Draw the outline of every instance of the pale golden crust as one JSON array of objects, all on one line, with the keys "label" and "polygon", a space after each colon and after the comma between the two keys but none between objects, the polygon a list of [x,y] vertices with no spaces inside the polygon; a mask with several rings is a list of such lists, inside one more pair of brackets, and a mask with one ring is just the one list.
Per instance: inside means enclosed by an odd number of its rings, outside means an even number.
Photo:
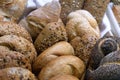
[{"label": "pale golden crust", "polygon": [[24,38],[30,41],[31,43],[32,41],[30,34],[22,27],[15,23],[11,22],[1,21],[0,24],[0,36],[7,35],[16,35]]},{"label": "pale golden crust", "polygon": [[0,38],[0,45],[6,46],[14,51],[16,51],[22,53],[24,56],[25,54],[25,58],[26,56],[29,60],[31,64],[35,59],[37,55],[36,51],[32,43],[25,39],[21,37],[19,37],[15,35],[5,35],[1,37]]},{"label": "pale golden crust", "polygon": [[67,36],[66,31],[63,25],[60,24],[62,23],[56,22],[51,22],[53,23],[49,23],[42,31],[37,38],[34,43],[36,49],[38,53],[39,54],[46,49],[56,43],[60,41],[67,41]]},{"label": "pale golden crust", "polygon": [[1,69],[0,72],[0,80],[37,80],[34,74],[28,70],[20,67],[11,67],[13,68],[9,68]]},{"label": "pale golden crust", "polygon": [[67,56],[62,56],[58,58],[57,58],[46,65],[41,71],[38,77],[40,80],[48,80],[53,77],[57,75],[62,75],[67,74],[75,76],[79,78],[81,78],[83,75],[85,70],[85,66],[82,60],[77,57],[69,55]]},{"label": "pale golden crust", "polygon": [[25,68],[31,70],[31,66],[28,59],[22,54],[18,52],[14,51],[12,51],[6,47],[4,46],[0,46],[0,69],[2,69],[12,67],[20,67]]},{"label": "pale golden crust", "polygon": [[61,56],[66,55],[74,55],[74,49],[73,48],[68,42],[62,41],[63,42],[59,42],[52,46],[47,49],[40,54],[36,59],[33,65],[33,69],[35,72],[39,72],[43,67],[51,61]]}]

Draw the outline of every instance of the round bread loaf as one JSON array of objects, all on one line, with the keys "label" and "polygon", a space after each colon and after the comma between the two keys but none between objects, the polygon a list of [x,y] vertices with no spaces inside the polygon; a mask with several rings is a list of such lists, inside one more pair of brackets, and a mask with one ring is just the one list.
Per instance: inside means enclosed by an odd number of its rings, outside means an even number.
[{"label": "round bread loaf", "polygon": [[19,67],[11,67],[13,68],[9,68],[1,69],[0,72],[0,80],[37,80],[33,73],[32,74],[29,70]]},{"label": "round bread loaf", "polygon": [[35,72],[39,72],[43,67],[53,60],[61,56],[68,55],[74,55],[74,50],[72,46],[67,42],[63,41],[59,42],[50,47],[41,53],[36,59],[33,65],[33,69]]},{"label": "round bread loaf", "polygon": [[50,62],[44,67],[43,68],[39,74],[38,78],[41,80],[48,80],[53,77],[57,75],[66,75],[64,74],[72,75],[81,79],[81,78],[83,75],[85,70],[85,66],[83,61],[77,57],[75,56],[67,55],[69,56],[62,56],[55,59]]},{"label": "round bread loaf", "polygon": [[42,31],[37,38],[34,43],[36,49],[38,53],[39,54],[49,47],[56,43],[60,41],[67,41],[67,36],[66,31],[63,25],[60,24],[62,23],[57,22],[53,22],[48,24],[47,25]]},{"label": "round bread loaf", "polygon": [[24,28],[20,26],[15,23],[11,22],[1,21],[0,24],[0,36],[7,35],[11,35],[9,34],[14,35],[20,36],[32,42],[31,36],[30,35]]},{"label": "round bread loaf", "polygon": [[17,35],[3,35],[5,36],[1,36],[0,39],[0,45],[5,46],[11,49],[11,50],[19,52],[23,54],[24,56],[25,54],[25,58],[26,56],[29,60],[31,64],[35,59],[37,55],[36,51],[32,43],[25,39],[26,38],[15,36]]},{"label": "round bread loaf", "polygon": [[56,76],[51,78],[50,80],[80,80],[78,78],[71,75],[56,75]]},{"label": "round bread loaf", "polygon": [[25,68],[31,70],[31,66],[28,59],[22,54],[18,52],[14,51],[12,51],[8,48],[4,46],[0,46],[0,69],[2,69],[12,67],[20,67]]}]

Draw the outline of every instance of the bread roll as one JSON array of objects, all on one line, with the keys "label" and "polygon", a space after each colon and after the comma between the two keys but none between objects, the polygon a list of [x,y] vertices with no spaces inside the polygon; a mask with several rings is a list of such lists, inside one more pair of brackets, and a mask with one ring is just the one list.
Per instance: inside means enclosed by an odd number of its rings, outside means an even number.
[{"label": "bread roll", "polygon": [[113,52],[107,55],[102,59],[98,68],[92,71],[93,70],[89,70],[87,73],[86,79],[87,78],[86,80],[119,80],[120,78],[119,74],[120,76],[120,62],[119,64],[120,60],[120,51],[116,51],[114,52]]},{"label": "bread roll", "polygon": [[32,43],[25,39],[21,37],[19,37],[15,35],[5,35],[1,37],[0,38],[0,45],[5,46],[11,49],[11,50],[19,52],[23,54],[24,56],[25,54],[25,58],[26,56],[29,60],[31,64],[35,59],[37,55],[36,51]]},{"label": "bread roll", "polygon": [[24,38],[30,41],[31,43],[32,41],[30,34],[24,29],[24,28],[20,26],[15,23],[11,22],[1,21],[0,24],[0,36],[7,35],[11,35],[9,34],[14,35],[16,35]]},{"label": "bread roll", "polygon": [[5,18],[9,20],[12,19],[16,21],[18,21],[22,15],[25,9],[27,4],[27,0],[4,0],[0,1],[0,13],[3,13],[1,14],[0,15],[4,15],[2,16],[7,17]]},{"label": "bread roll", "polygon": [[42,31],[37,38],[34,43],[36,49],[38,53],[39,54],[49,47],[60,41],[67,41],[67,36],[66,31],[63,25],[60,24],[62,23],[57,22],[53,22],[48,24],[47,25]]},{"label": "bread roll", "polygon": [[56,76],[51,78],[50,80],[80,80],[78,78],[71,75],[58,75]]},{"label": "bread roll", "polygon": [[74,55],[74,49],[73,48],[68,42],[62,41],[63,42],[59,42],[50,47],[41,53],[36,59],[33,65],[33,69],[35,72],[39,72],[43,67],[53,60],[61,56],[68,55]]},{"label": "bread roll", "polygon": [[66,75],[64,74],[72,75],[79,78],[80,80],[83,75],[85,70],[85,66],[82,60],[77,57],[69,55],[67,56],[62,56],[58,58],[57,58],[46,65],[41,71],[38,77],[40,80],[48,80],[53,77],[57,75]]},{"label": "bread roll", "polygon": [[93,70],[97,68],[99,66],[100,62],[102,59],[103,58],[108,54],[115,51],[119,50],[120,48],[119,49],[120,43],[120,38],[116,37],[108,36],[110,37],[104,37],[98,40],[94,46],[93,50],[92,48],[89,64],[89,69],[93,69]]},{"label": "bread roll", "polygon": [[60,15],[61,7],[58,1],[53,0],[53,1],[49,3],[44,6],[37,9],[33,11],[28,15],[27,20],[29,24],[29,26],[32,30],[34,34],[32,36],[34,40],[38,35],[48,23],[53,22],[57,22],[59,19]]},{"label": "bread roll", "polygon": [[89,11],[94,17],[97,21],[98,23],[98,25],[100,25],[102,21],[104,15],[108,4],[110,1],[111,0],[85,0],[84,9]]},{"label": "bread roll", "polygon": [[[73,47],[75,51],[75,55],[79,57],[81,59],[87,64],[90,56],[91,51],[93,47],[96,42],[100,37],[100,34],[98,29],[99,29],[96,21],[89,12],[81,10],[76,10],[78,11],[72,12],[68,15],[68,21],[66,25],[66,29],[68,36],[68,40],[71,44]],[[89,20],[93,20],[93,22],[91,21]]]},{"label": "bread roll", "polygon": [[28,70],[23,68],[17,67],[11,67],[13,68],[9,68],[1,69],[0,72],[0,80],[37,80],[34,74],[32,73]]},{"label": "bread roll", "polygon": [[60,0],[61,8],[61,12],[60,16],[62,20],[64,23],[65,25],[67,21],[67,17],[69,13],[74,11],[77,10],[81,9],[83,6],[83,4],[85,0]]},{"label": "bread roll", "polygon": [[31,70],[31,66],[28,59],[22,54],[18,52],[14,51],[12,51],[6,47],[4,46],[0,46],[0,69],[2,69],[12,67],[20,67],[25,68]]}]

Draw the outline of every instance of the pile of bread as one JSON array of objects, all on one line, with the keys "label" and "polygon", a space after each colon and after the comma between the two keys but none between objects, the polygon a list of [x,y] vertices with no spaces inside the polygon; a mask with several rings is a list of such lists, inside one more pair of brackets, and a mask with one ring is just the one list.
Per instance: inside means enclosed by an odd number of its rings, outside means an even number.
[{"label": "pile of bread", "polygon": [[[87,4],[90,2],[86,0],[86,10],[80,9],[83,6],[84,0],[79,1],[77,0],[60,0],[60,2],[55,0],[31,12],[25,17],[21,17],[25,11],[25,7],[27,3],[27,0],[1,0],[0,3],[0,80],[120,80],[118,75],[120,71],[119,67],[119,50],[119,38],[115,38],[109,37],[100,39],[100,35],[99,26],[97,22],[101,22],[101,17],[95,19],[91,13],[87,11]],[[116,69],[118,70],[116,75],[112,76],[111,72]],[[91,3],[91,6],[94,2],[98,2],[93,0]],[[106,0],[105,4],[110,1]],[[103,69],[105,72],[103,75]],[[114,52],[110,54],[110,52]],[[115,62],[115,64],[112,63]]]}]

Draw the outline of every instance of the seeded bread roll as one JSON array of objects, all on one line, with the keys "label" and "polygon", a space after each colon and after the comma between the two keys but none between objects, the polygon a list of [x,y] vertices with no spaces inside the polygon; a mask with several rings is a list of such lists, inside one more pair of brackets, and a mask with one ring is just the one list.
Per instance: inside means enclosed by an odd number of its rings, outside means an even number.
[{"label": "seeded bread roll", "polygon": [[39,54],[46,49],[56,43],[60,41],[67,41],[67,36],[66,31],[63,25],[60,24],[62,23],[57,22],[53,22],[48,24],[47,25],[42,31],[37,38],[34,43],[36,49],[38,53]]},{"label": "seeded bread roll", "polygon": [[0,46],[0,69],[2,69],[12,67],[20,67],[25,68],[31,70],[31,66],[28,59],[22,54],[18,52],[14,51],[12,51],[8,48],[4,46]]},{"label": "seeded bread roll", "polygon": [[56,76],[51,78],[50,80],[80,80],[78,78],[71,75],[58,75]]},{"label": "seeded bread roll", "polygon": [[15,23],[11,22],[1,21],[0,24],[0,36],[7,35],[11,35],[9,34],[14,35],[16,35],[24,38],[30,41],[31,43],[32,41],[30,34],[24,29],[24,28],[20,26]]},{"label": "seeded bread roll", "polygon": [[[94,45],[99,38],[100,38],[100,34],[98,28],[99,30],[96,20],[90,15],[89,17],[88,13],[90,14],[89,12],[81,10],[76,10],[78,11],[72,12],[68,15],[68,21],[66,25],[66,29],[68,36],[68,40],[73,47],[75,51],[75,55],[81,59],[87,64],[89,60],[92,48],[94,47]],[[92,20],[94,21],[89,21]]]},{"label": "seeded bread roll", "polygon": [[0,72],[0,80],[37,80],[34,74],[29,71],[29,70],[19,67],[11,67],[13,68],[9,68],[1,69]]},{"label": "seeded bread roll", "polygon": [[106,10],[107,6],[110,1],[111,0],[85,0],[84,9],[90,12],[94,17],[97,21],[98,23],[98,25],[100,25],[102,21],[104,14]]},{"label": "seeded bread roll", "polygon": [[54,0],[52,2],[48,3],[44,6],[37,9],[31,12],[27,17],[27,21],[30,29],[32,29],[32,33],[34,33],[32,35],[33,39],[37,39],[36,38],[39,34],[44,28],[48,23],[53,22],[57,22],[59,19],[60,15],[61,7],[58,1]]},{"label": "seeded bread roll", "polygon": [[55,59],[50,62],[44,67],[43,68],[40,73],[38,77],[40,80],[48,80],[53,77],[57,75],[66,75],[64,74],[72,75],[80,79],[81,79],[81,78],[83,75],[85,70],[85,66],[83,61],[77,57],[75,56],[70,55],[66,56],[62,56]]},{"label": "seeded bread roll", "polygon": [[27,4],[27,0],[1,0],[0,3],[0,12],[1,14],[0,15],[4,15],[3,16],[7,18],[5,19],[11,20],[12,19],[16,21],[18,21],[24,12],[25,9]]},{"label": "seeded bread roll", "polygon": [[19,37],[15,35],[5,35],[1,37],[0,38],[0,45],[5,46],[11,49],[11,50],[19,52],[23,54],[24,56],[25,54],[25,58],[26,56],[29,60],[31,64],[35,59],[37,55],[36,51],[32,43],[25,39],[21,37]]},{"label": "seeded bread roll", "polygon": [[36,72],[38,72],[46,65],[51,61],[61,56],[68,55],[74,55],[74,50],[72,46],[67,42],[63,41],[59,42],[50,47],[41,53],[36,59],[33,65],[33,70]]},{"label": "seeded bread roll", "polygon": [[84,1],[85,0],[60,0],[61,6],[61,12],[60,16],[61,18],[65,25],[67,21],[66,22],[67,18],[67,17],[69,13],[74,11],[77,10],[81,9],[83,5]]}]

